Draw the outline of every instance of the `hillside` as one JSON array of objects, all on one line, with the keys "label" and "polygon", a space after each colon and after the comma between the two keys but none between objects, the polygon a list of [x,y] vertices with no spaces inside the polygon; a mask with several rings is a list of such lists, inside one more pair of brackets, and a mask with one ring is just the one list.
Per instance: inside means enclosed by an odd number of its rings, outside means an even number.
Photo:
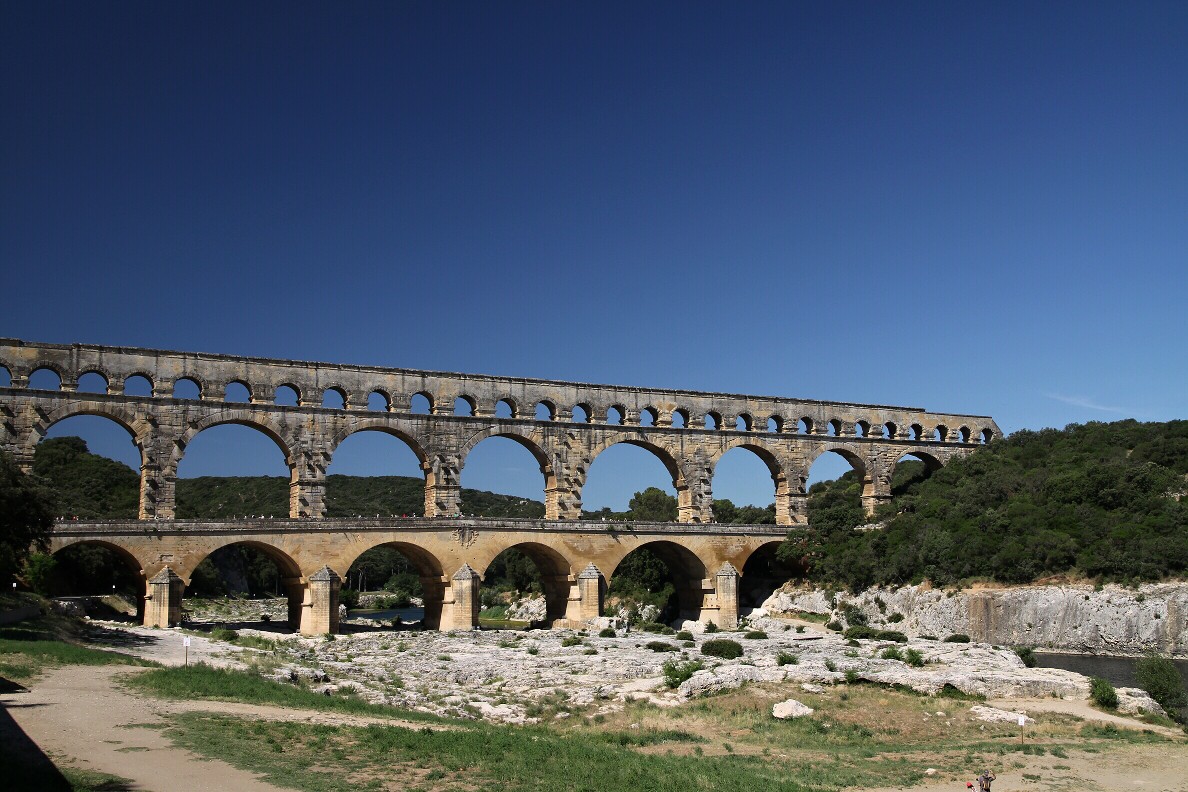
[{"label": "hillside", "polygon": [[813,486],[809,501],[811,530],[790,536],[780,554],[800,564],[810,579],[860,590],[874,584],[896,585],[926,580],[943,585],[976,578],[1019,584],[1057,575],[1128,583],[1184,576],[1188,570],[1188,503],[1181,497],[1188,489],[1188,421],[1145,423],[1128,421],[1071,425],[1062,430],[1019,431],[950,464],[924,480],[922,465],[901,465],[895,483],[895,497],[874,519],[886,522],[883,531],[855,530],[863,520],[855,474]]}]

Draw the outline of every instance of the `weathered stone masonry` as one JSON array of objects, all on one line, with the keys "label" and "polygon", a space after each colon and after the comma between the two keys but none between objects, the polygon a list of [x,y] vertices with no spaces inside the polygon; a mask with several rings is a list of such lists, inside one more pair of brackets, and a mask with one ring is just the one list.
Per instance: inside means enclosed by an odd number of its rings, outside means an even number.
[{"label": "weathered stone masonry", "polygon": [[[325,472],[339,443],[357,431],[380,431],[400,437],[416,453],[426,478],[424,525],[463,537],[453,541],[466,550],[466,530],[483,536],[492,532],[446,522],[459,511],[461,471],[469,451],[488,436],[506,436],[530,450],[543,471],[548,535],[603,536],[579,520],[587,471],[600,452],[619,442],[645,447],[665,464],[678,494],[680,523],[642,533],[651,541],[691,551],[706,529],[725,536],[727,528],[713,524],[712,479],[717,461],[732,448],[745,447],[765,462],[775,486],[777,521],[782,527],[805,523],[807,470],[819,455],[833,450],[849,460],[863,481],[863,504],[869,511],[890,497],[890,479],[897,460],[910,453],[937,467],[1000,434],[991,417],[929,413],[922,409],[356,366],[100,346],[41,344],[0,339],[0,362],[11,378],[11,387],[0,388],[0,446],[30,467],[36,445],[54,423],[79,414],[104,415],[128,429],[141,453],[140,519],[151,524],[113,529],[110,524],[62,526],[55,547],[78,541],[102,541],[127,551],[149,581],[145,622],[171,624],[179,611],[172,602],[203,555],[234,541],[247,541],[242,524],[230,521],[194,534],[188,521],[174,521],[176,473],[189,441],[209,426],[231,423],[253,426],[276,441],[290,469],[290,521],[252,542],[268,548],[290,568],[291,619],[306,632],[325,632],[338,626],[326,609],[337,600],[338,578],[350,565],[324,533]],[[493,532],[510,543],[498,548],[483,541],[483,555],[425,549],[425,537],[399,520],[363,533],[396,543],[421,565],[427,588],[441,593],[438,621],[443,628],[471,626],[478,578],[498,552],[526,539],[520,530]],[[578,543],[537,553],[553,592],[549,615],[572,620],[598,611],[579,595],[602,591],[613,569],[600,566],[621,560]],[[690,614],[729,623],[731,606],[719,604],[719,592],[735,591],[747,555],[775,539],[768,528],[757,527],[749,533],[748,553],[672,559],[703,575],[682,596]],[[62,383],[57,391],[28,389],[29,377],[40,368],[54,371]],[[174,555],[165,545],[182,545],[202,536],[185,567],[159,560]],[[107,393],[79,393],[78,380],[92,371],[106,380]],[[125,396],[125,383],[134,375],[150,382],[152,396]],[[190,379],[199,389],[199,399],[174,399],[175,383]],[[230,384],[239,382],[250,394],[247,402],[225,401]],[[296,407],[273,403],[282,385],[297,392]],[[428,415],[411,411],[417,394],[429,403]],[[321,406],[330,391],[343,401],[341,409]],[[373,393],[383,398],[384,411],[366,409]],[[494,417],[500,401],[510,410],[511,418]],[[592,563],[603,582],[592,586]],[[297,549],[318,547],[319,558]],[[144,555],[146,541],[158,551]]]}]

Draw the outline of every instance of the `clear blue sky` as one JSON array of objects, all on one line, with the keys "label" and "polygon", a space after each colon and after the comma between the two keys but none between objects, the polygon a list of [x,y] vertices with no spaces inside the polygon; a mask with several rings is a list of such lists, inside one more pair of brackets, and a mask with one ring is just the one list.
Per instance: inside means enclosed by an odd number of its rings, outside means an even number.
[{"label": "clear blue sky", "polygon": [[[4,294],[0,334],[35,340],[104,343],[895,404],[994,415],[1006,431],[1126,417],[1154,420],[1188,417],[1188,46],[1188,3],[535,3],[6,3],[0,5],[0,261]],[[195,442],[186,473],[283,471],[272,449],[214,435]],[[464,484],[540,496],[528,459],[494,443],[464,473]],[[650,461],[626,459],[593,474],[586,505],[622,507],[632,492],[663,478]],[[715,489],[738,502],[769,503],[772,489],[752,459]],[[334,472],[410,471],[391,448],[360,445]]]}]

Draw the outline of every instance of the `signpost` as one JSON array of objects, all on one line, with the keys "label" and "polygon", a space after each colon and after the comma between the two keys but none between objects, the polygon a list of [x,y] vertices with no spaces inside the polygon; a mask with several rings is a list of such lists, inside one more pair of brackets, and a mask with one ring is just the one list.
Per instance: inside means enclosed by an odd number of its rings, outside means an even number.
[{"label": "signpost", "polygon": [[188,667],[188,650],[191,644],[191,640],[190,636],[183,636],[183,645],[185,649],[185,666]]},{"label": "signpost", "polygon": [[1026,721],[1026,715],[1020,715],[1018,721],[1021,730],[1020,733],[1020,742],[1022,746],[1024,742],[1024,729]]}]

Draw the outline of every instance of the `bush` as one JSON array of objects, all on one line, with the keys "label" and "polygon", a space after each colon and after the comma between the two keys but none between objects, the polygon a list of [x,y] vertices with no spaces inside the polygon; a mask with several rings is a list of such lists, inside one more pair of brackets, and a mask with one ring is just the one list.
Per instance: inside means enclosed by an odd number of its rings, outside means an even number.
[{"label": "bush", "polygon": [[777,654],[777,666],[791,665],[795,665],[799,663],[798,656],[789,652],[782,651]]},{"label": "bush", "polygon": [[616,632],[613,628],[607,627],[600,630],[598,634],[599,637],[608,638],[612,638],[617,636]]},{"label": "bush", "polygon": [[826,669],[831,672],[836,672],[836,663],[830,659],[826,659],[824,662]]},{"label": "bush", "polygon": [[883,659],[902,661],[903,657],[897,647],[888,647],[881,652],[879,656]]},{"label": "bush", "polygon": [[691,632],[686,630],[682,630],[677,632],[675,636],[677,640],[688,641],[692,641],[694,638]]},{"label": "bush", "polygon": [[666,687],[675,688],[688,679],[697,671],[703,669],[703,664],[699,661],[692,661],[682,662],[675,660],[669,660],[664,663],[662,669]]},{"label": "bush", "polygon": [[747,639],[767,639],[768,637],[767,632],[760,630],[753,630],[745,633],[744,638]]},{"label": "bush", "polygon": [[894,641],[900,643],[906,643],[908,639],[904,633],[898,631],[888,630],[881,630],[867,626],[855,626],[847,629],[843,632],[844,637],[855,640],[862,639],[873,640]]},{"label": "bush", "polygon": [[356,589],[342,588],[339,593],[339,602],[349,610],[354,609],[358,607],[360,593]]},{"label": "bush", "polygon": [[1136,663],[1136,678],[1139,686],[1149,694],[1171,717],[1179,722],[1185,722],[1184,708],[1188,706],[1188,695],[1183,680],[1175,666],[1169,659],[1155,655],[1148,655]]},{"label": "bush", "polygon": [[849,685],[857,684],[859,680],[859,673],[854,669],[847,669],[844,673],[845,682]]},{"label": "bush", "polygon": [[576,636],[568,636],[563,639],[561,643],[562,648],[574,646],[582,644],[581,638]]},{"label": "bush", "polygon": [[225,628],[216,628],[211,631],[210,635],[211,639],[232,642],[238,639],[238,633],[233,630]]},{"label": "bush", "polygon": [[743,655],[743,648],[738,642],[730,639],[712,639],[704,643],[701,648],[701,652],[706,655],[726,659],[734,659]]},{"label": "bush", "polygon": [[909,665],[913,667],[922,667],[924,664],[924,658],[921,652],[912,648],[908,648],[904,654],[904,661]]},{"label": "bush", "polygon": [[952,634],[945,638],[943,642],[956,643],[970,643],[970,637],[965,634]]},{"label": "bush", "polygon": [[896,612],[889,617],[887,621],[892,624],[902,622],[904,618],[903,614]]},{"label": "bush", "polygon": [[673,652],[678,651],[678,647],[665,641],[651,641],[646,644],[646,648],[654,652]]},{"label": "bush", "polygon": [[719,628],[714,622],[710,622],[706,624],[704,632],[708,634],[711,634],[719,632]]},{"label": "bush", "polygon": [[829,622],[825,625],[828,630],[839,632],[843,630],[842,626],[840,622],[835,620]]},{"label": "bush", "polygon": [[1114,687],[1108,680],[1098,677],[1092,677],[1090,681],[1090,696],[1092,701],[1099,706],[1108,709],[1115,709],[1118,705],[1118,698]]},{"label": "bush", "polygon": [[1033,668],[1037,666],[1037,659],[1032,648],[1030,647],[1016,647],[1015,651],[1026,667]]}]

